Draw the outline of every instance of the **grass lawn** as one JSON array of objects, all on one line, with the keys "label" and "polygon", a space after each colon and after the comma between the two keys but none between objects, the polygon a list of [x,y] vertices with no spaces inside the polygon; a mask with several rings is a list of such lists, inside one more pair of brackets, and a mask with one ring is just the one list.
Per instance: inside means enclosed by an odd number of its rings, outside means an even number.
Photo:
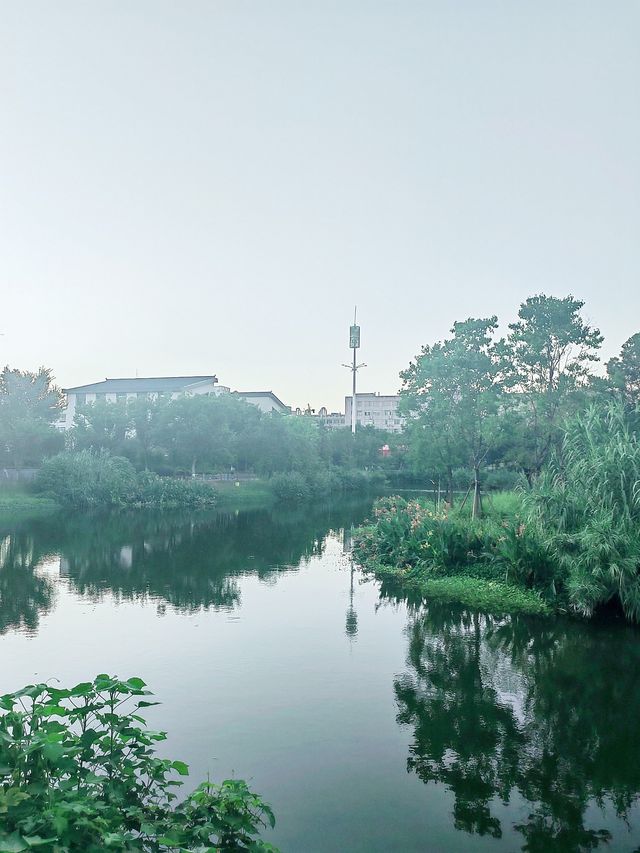
[{"label": "grass lawn", "polygon": [[0,525],[12,524],[33,517],[54,512],[61,508],[53,499],[31,493],[19,487],[0,488]]},{"label": "grass lawn", "polygon": [[265,481],[259,480],[252,481],[239,481],[239,485],[232,481],[216,481],[214,487],[218,497],[218,506],[222,508],[243,508],[249,506],[263,506],[270,505],[274,500],[273,493]]}]

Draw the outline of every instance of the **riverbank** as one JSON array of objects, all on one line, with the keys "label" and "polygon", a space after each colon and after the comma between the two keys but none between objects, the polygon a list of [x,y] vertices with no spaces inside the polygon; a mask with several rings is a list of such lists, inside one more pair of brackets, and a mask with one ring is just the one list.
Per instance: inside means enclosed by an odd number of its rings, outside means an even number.
[{"label": "riverbank", "polygon": [[216,506],[225,509],[237,509],[268,506],[275,502],[275,496],[267,481],[261,480],[250,480],[248,481],[215,481],[212,487],[215,491],[217,497]]},{"label": "riverbank", "polygon": [[554,569],[550,560],[521,516],[521,497],[515,493],[502,493],[494,496],[487,506],[487,517],[478,521],[471,520],[468,509],[438,510],[430,501],[423,499],[406,500],[398,496],[390,496],[376,502],[371,523],[361,527],[355,532],[353,555],[364,571],[372,574],[389,587],[428,599],[453,602],[493,613],[551,614],[558,604],[558,599],[552,604],[545,592],[554,585]]},{"label": "riverbank", "polygon": [[12,488],[0,491],[0,525],[13,523],[53,513],[61,509],[60,505],[51,498],[29,492],[24,487],[12,487]]},{"label": "riverbank", "polygon": [[394,568],[378,563],[363,563],[362,567],[365,572],[370,572],[379,580],[383,582],[385,594],[407,594],[411,597],[456,604],[498,615],[507,614],[550,615],[554,611],[535,591],[523,589],[514,585],[496,580],[488,580],[471,576],[429,577],[426,572],[409,573],[404,569]]}]

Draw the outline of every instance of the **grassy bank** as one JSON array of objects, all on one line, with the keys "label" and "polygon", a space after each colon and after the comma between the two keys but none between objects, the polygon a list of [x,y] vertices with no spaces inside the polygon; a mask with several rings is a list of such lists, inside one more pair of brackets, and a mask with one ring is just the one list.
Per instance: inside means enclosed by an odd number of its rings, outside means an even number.
[{"label": "grassy bank", "polygon": [[487,516],[481,520],[472,520],[467,507],[451,511],[436,510],[432,502],[420,499],[407,501],[396,496],[381,499],[374,507],[372,523],[361,528],[355,536],[354,555],[364,570],[399,589],[428,598],[458,602],[467,606],[491,612],[543,614],[552,612],[550,591],[554,589],[554,568],[549,557],[521,517],[522,501],[517,493],[501,493],[486,502]]},{"label": "grassy bank", "polygon": [[60,509],[60,505],[50,498],[32,493],[21,487],[15,487],[0,491],[0,525],[11,524],[20,521],[54,512]]},{"label": "grassy bank", "polygon": [[250,481],[227,481],[216,481],[213,486],[218,499],[216,505],[221,508],[230,509],[271,505],[275,500],[273,492],[266,481],[260,480]]},{"label": "grassy bank", "polygon": [[372,573],[380,580],[386,583],[389,592],[406,593],[413,597],[418,596],[426,600],[436,600],[461,604],[467,607],[495,614],[518,613],[533,615],[548,615],[552,613],[552,609],[536,591],[524,589],[513,584],[467,575],[460,575],[444,577],[433,577],[422,571],[411,573],[403,569],[394,568],[380,564],[364,564],[363,569]]}]

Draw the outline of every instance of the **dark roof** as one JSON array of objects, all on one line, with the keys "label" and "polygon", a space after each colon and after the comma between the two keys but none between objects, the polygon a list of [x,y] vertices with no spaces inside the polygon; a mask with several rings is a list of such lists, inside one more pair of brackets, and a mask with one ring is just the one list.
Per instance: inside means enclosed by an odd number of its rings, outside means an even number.
[{"label": "dark roof", "polygon": [[234,392],[237,396],[244,398],[251,397],[269,397],[279,405],[285,409],[290,410],[290,406],[288,406],[281,401],[272,391],[251,391],[247,392],[238,391]]},{"label": "dark roof", "polygon": [[217,377],[213,375],[203,376],[160,377],[109,379],[95,383],[63,389],[67,393],[134,393],[157,392],[178,392],[198,384],[212,381],[217,384]]}]

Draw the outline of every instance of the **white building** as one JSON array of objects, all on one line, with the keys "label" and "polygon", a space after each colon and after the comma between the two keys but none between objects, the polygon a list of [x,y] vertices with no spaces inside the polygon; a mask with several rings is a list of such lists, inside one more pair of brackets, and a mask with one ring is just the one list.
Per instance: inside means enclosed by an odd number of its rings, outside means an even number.
[{"label": "white building", "polygon": [[318,415],[320,421],[327,429],[337,429],[345,427],[347,424],[345,420],[345,415],[342,413],[333,412],[329,413],[323,406]]},{"label": "white building", "polygon": [[155,399],[159,397],[176,398],[182,395],[220,394],[231,391],[228,387],[219,385],[216,375],[202,376],[160,377],[109,379],[100,382],[64,389],[67,402],[66,408],[57,424],[60,429],[70,429],[73,425],[77,406],[103,401],[108,402],[118,402],[138,398]]},{"label": "white building", "polygon": [[291,408],[285,404],[271,391],[259,391],[247,392],[235,391],[234,395],[259,408],[261,412],[269,414],[273,413],[284,414],[290,414]]},{"label": "white building", "polygon": [[[377,393],[356,393],[356,424],[363,426],[371,425],[378,429],[394,432],[402,432],[404,420],[398,413],[399,395],[383,395]],[[352,397],[348,395],[345,399],[345,412],[344,419],[346,425],[350,425],[352,416]]]}]

